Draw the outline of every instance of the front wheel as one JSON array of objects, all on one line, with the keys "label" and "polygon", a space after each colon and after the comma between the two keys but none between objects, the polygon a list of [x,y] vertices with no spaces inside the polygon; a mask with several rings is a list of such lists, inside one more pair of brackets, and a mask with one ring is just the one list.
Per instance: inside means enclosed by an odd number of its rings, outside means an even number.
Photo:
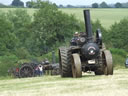
[{"label": "front wheel", "polygon": [[103,56],[105,68],[104,69],[104,74],[107,75],[113,75],[113,66],[112,55],[110,51],[109,50],[105,50],[104,52],[103,50]]},{"label": "front wheel", "polygon": [[81,62],[79,54],[75,53],[76,54],[72,54],[72,73],[74,78],[82,77],[82,71],[81,66]]}]

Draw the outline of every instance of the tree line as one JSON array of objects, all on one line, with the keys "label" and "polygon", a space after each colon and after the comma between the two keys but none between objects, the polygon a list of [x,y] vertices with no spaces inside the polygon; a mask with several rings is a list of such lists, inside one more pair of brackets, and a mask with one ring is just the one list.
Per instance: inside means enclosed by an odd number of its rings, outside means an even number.
[{"label": "tree line", "polygon": [[[78,20],[73,16],[75,15],[68,15],[58,10],[58,8],[53,4],[49,2],[41,2],[37,4],[40,8],[40,9],[36,11],[34,15],[31,18],[27,12],[27,11],[21,9],[17,9],[14,11],[10,11],[6,13],[0,13],[0,56],[9,55],[13,54],[19,57],[20,58],[26,58],[30,56],[41,56],[56,48],[60,45],[65,42],[72,37],[74,31],[84,31],[84,23]],[[128,51],[128,47],[126,43],[128,41],[123,38],[125,37],[126,39],[128,35],[127,28],[128,21],[126,17],[124,20],[120,21],[120,23],[115,23],[115,24],[111,26],[110,30],[106,30],[100,23],[99,21],[93,22],[93,33],[98,27],[102,29],[103,33],[103,37],[105,42],[109,47],[122,48]]]},{"label": "tree line", "polygon": [[[108,4],[105,2],[103,2],[99,4],[97,3],[93,3],[93,4],[89,6],[85,5],[76,5],[76,6],[69,4],[65,6],[61,4],[60,5],[56,5],[54,2],[54,6],[55,5],[59,8],[128,8],[128,2],[126,3],[122,3],[118,2],[114,4]],[[38,8],[38,1],[41,1],[39,0],[35,1],[30,1],[26,2],[26,7],[31,8]]]},{"label": "tree line", "polygon": [[[125,8],[124,4],[123,4],[119,2],[118,2],[114,4],[109,5],[105,2],[100,3],[102,4],[94,3],[92,4],[92,8]],[[126,4],[126,3],[125,2],[125,4]],[[128,6],[127,5],[127,7],[128,7]]]},{"label": "tree line", "polygon": [[55,48],[60,44],[66,41],[66,39],[72,36],[73,32],[82,30],[81,29],[80,22],[72,15],[68,15],[59,11],[57,7],[51,3],[47,2],[39,2],[41,3],[37,6],[40,6],[40,9],[36,11],[32,18],[29,14],[28,15],[27,11],[21,9],[17,9],[14,11],[10,11],[6,13],[0,13],[0,56],[11,55],[15,55],[20,58],[24,59],[30,56],[41,56],[47,53]]},{"label": "tree line", "polygon": [[[56,5],[55,3],[53,4],[59,8],[128,8],[128,2],[126,3],[122,3],[118,2],[114,4],[108,4],[105,2],[103,2],[99,4],[97,3],[93,3],[93,4],[89,6],[82,4],[84,5],[76,5],[76,6],[69,4],[65,6],[61,4],[60,5]],[[39,4],[38,3],[42,0],[35,0],[37,1],[34,0],[28,1],[25,3],[21,0],[13,0],[11,4],[9,5],[8,6],[1,3],[0,4],[0,8],[5,8],[16,7],[20,7],[35,8],[39,8]]]}]

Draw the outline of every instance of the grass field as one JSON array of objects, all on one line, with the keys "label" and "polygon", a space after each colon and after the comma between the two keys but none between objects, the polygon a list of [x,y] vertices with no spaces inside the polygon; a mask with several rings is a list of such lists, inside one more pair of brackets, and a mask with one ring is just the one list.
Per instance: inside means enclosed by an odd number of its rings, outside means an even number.
[{"label": "grass field", "polygon": [[0,81],[0,96],[127,96],[128,94],[128,69],[120,69],[115,71],[113,76],[101,76],[89,75],[85,75],[81,78],[74,79],[72,78],[62,78],[59,76],[48,76],[32,78],[20,79],[1,80]]},{"label": "grass field", "polygon": [[[108,29],[110,26],[116,22],[118,22],[122,19],[126,17],[128,17],[128,9],[122,8],[124,9],[113,9],[109,8],[107,9],[90,9],[91,11],[91,19],[94,21],[98,19],[99,19],[104,27]],[[66,13],[70,14],[74,14],[79,20],[84,21],[83,14],[83,10],[85,9],[79,8],[69,8],[71,9],[67,8],[62,8],[64,9],[58,9],[61,10]],[[15,8],[0,8],[0,12],[3,11],[3,12],[7,12],[9,10],[15,10]],[[31,15],[38,9],[24,9],[27,10],[30,15]]]},{"label": "grass field", "polygon": [[[20,79],[6,78],[0,77],[0,96],[128,96],[128,69],[116,69],[113,76],[96,76],[92,74],[85,75],[81,78],[74,79],[72,78],[62,78],[59,76],[49,76],[30,78],[24,78]],[[118,22],[125,17],[128,17],[128,9],[90,9],[91,11],[91,16],[93,21],[99,19],[105,28],[109,28],[114,22]],[[75,8],[77,9],[59,9],[66,13],[70,14],[74,14],[79,20],[83,21],[83,9],[79,8]],[[0,12],[6,12],[10,10],[15,10],[15,8],[5,9],[7,8],[0,8]],[[31,16],[32,16],[37,9],[26,9]],[[119,60],[117,60],[115,59],[117,65]],[[122,62],[126,61],[124,60],[120,61]]]},{"label": "grass field", "polygon": [[[116,22],[118,22],[125,17],[128,17],[128,9],[90,9],[91,11],[91,19],[94,21],[98,19],[99,20],[100,20],[104,27],[108,28],[113,24]],[[64,12],[70,14],[75,14],[75,15],[79,20],[84,21],[83,12],[84,9],[80,8],[76,8],[74,9],[60,9]]]}]

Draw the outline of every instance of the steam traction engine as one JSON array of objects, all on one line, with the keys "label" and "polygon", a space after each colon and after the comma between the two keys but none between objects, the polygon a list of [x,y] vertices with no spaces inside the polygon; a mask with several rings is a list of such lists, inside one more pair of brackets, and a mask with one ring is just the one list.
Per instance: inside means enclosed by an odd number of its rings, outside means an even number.
[{"label": "steam traction engine", "polygon": [[59,61],[60,71],[61,77],[72,77],[76,78],[78,77],[82,77],[82,71],[85,72],[90,71],[94,71],[95,73],[95,75],[113,75],[113,71],[112,56],[109,50],[106,50],[105,46],[102,42],[102,35],[100,29],[97,29],[96,32],[96,36],[95,40],[92,31],[92,27],[90,19],[90,11],[88,10],[84,10],[84,14],[85,22],[86,32],[81,32],[77,39],[78,40],[75,40],[76,45],[72,45],[75,44],[71,42],[71,46],[67,48],[68,47],[60,47],[59,50]]},{"label": "steam traction engine", "polygon": [[41,63],[37,62],[29,63],[24,63],[18,66],[11,68],[8,70],[8,74],[13,76],[16,77],[23,78],[30,77],[34,77],[40,75],[35,72],[35,71],[37,67],[37,66],[42,65],[43,67],[44,75],[47,70],[48,72],[48,74],[55,75],[59,75],[60,74],[59,69],[59,64],[57,63],[49,63],[48,59],[47,61],[39,62]]}]

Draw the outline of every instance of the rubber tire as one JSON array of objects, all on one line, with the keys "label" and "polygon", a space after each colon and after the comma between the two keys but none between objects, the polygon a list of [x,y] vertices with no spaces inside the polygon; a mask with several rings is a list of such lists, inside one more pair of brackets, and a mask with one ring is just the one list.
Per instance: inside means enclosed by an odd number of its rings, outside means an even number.
[{"label": "rubber tire", "polygon": [[62,47],[63,48],[59,48],[59,61],[60,71],[61,77],[72,77],[72,70],[71,66],[72,60],[71,62],[72,56],[70,48]]}]

